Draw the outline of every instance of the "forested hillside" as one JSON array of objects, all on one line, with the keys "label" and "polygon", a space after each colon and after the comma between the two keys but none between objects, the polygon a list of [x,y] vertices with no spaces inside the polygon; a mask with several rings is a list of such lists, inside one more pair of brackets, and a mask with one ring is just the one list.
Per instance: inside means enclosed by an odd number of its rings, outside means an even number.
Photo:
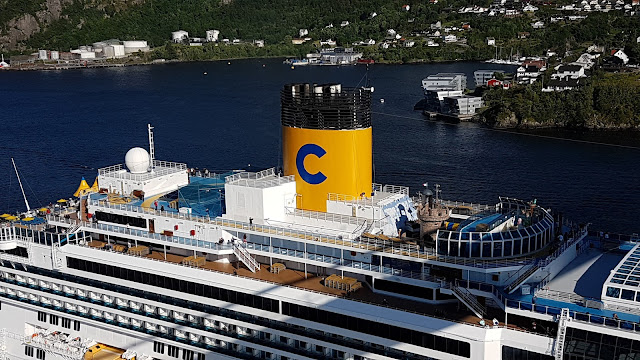
[{"label": "forested hillside", "polygon": [[[160,47],[170,40],[171,32],[180,29],[188,31],[191,36],[204,36],[207,29],[219,29],[223,38],[248,40],[263,39],[271,50],[216,50],[209,53],[236,52],[259,56],[265,52],[275,54],[302,52],[291,47],[291,39],[298,36],[298,29],[309,29],[309,36],[315,40],[332,38],[337,40],[339,45],[349,45],[353,42],[371,38],[379,42],[387,37],[387,30],[394,29],[404,37],[420,40],[413,48],[394,47],[384,50],[376,46],[363,49],[368,57],[395,62],[470,59],[483,59],[493,57],[496,49],[486,45],[485,37],[495,37],[498,45],[504,49],[503,57],[511,50],[524,56],[539,55],[549,49],[563,53],[595,42],[608,47],[630,47],[640,35],[640,17],[627,15],[617,11],[606,13],[592,13],[583,21],[550,23],[549,18],[557,13],[557,4],[569,2],[562,0],[550,6],[541,6],[538,12],[513,18],[497,17],[457,12],[463,6],[478,5],[488,7],[492,0],[442,0],[435,4],[420,0],[143,0],[0,0],[0,49],[27,51],[40,48],[64,50],[106,39],[145,39],[154,47]],[[439,20],[443,26],[459,27],[467,23],[471,29],[457,34],[466,41],[455,44],[443,44],[439,48],[429,47],[422,41],[431,24]],[[204,51],[183,50],[190,58],[208,58]],[[533,29],[531,23],[539,19],[547,23],[544,29]],[[531,33],[526,39],[519,38],[518,34],[524,32]],[[404,4],[410,5],[409,12],[402,9]],[[342,21],[349,21],[349,26],[341,27]]]}]

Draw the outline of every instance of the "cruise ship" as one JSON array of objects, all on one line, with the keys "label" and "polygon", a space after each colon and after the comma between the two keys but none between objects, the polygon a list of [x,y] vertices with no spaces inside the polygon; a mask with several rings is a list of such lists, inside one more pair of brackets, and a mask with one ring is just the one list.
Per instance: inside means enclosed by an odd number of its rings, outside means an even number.
[{"label": "cruise ship", "polygon": [[3,214],[0,230],[0,360],[80,360],[349,359],[543,360],[550,359],[640,359],[640,246],[636,235],[625,237],[590,232],[587,224],[574,223],[533,199],[498,198],[493,205],[442,200],[438,185],[411,190],[403,185],[373,183],[371,88],[347,88],[340,85],[289,84],[281,90],[282,165],[256,172],[236,171],[219,174],[156,158],[153,128],[148,126],[149,143],[126,151],[125,163],[100,168],[92,187],[83,179],[73,198],[18,216]]}]

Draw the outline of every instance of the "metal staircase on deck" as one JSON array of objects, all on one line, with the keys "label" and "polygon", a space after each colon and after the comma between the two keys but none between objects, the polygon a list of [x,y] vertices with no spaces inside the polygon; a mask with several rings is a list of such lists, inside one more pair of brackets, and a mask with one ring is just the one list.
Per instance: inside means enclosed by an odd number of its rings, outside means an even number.
[{"label": "metal staircase on deck", "polygon": [[233,252],[236,257],[251,271],[255,273],[260,267],[259,263],[254,259],[245,247],[235,243],[233,245]]},{"label": "metal staircase on deck", "polygon": [[557,336],[556,342],[555,357],[556,360],[563,360],[563,350],[565,341],[567,324],[571,319],[569,315],[569,308],[562,308],[561,315],[559,320]]},{"label": "metal staircase on deck", "polygon": [[513,293],[534,274],[540,267],[539,262],[538,264],[537,262],[533,265],[512,282],[505,288],[505,291],[509,294]]},{"label": "metal staircase on deck", "polygon": [[461,287],[457,285],[453,285],[451,289],[453,294],[466,306],[472,311],[480,318],[482,318],[486,312],[486,308],[480,304],[474,296],[470,292],[468,289]]}]

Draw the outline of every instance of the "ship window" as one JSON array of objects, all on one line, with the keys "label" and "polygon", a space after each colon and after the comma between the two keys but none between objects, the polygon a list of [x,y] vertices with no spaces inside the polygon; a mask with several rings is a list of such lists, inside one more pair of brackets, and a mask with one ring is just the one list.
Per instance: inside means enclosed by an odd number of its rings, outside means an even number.
[{"label": "ship window", "polygon": [[621,298],[621,299],[628,300],[634,300],[635,295],[635,291],[626,289],[622,289]]},{"label": "ship window", "polygon": [[66,328],[70,328],[71,326],[71,320],[66,318],[62,318],[62,327]]},{"label": "ship window", "polygon": [[490,242],[486,242],[482,244],[482,257],[491,257],[491,244]]},{"label": "ship window", "polygon": [[185,360],[193,360],[194,358],[194,351],[185,349],[183,349],[183,354],[182,359]]},{"label": "ship window", "polygon": [[25,348],[25,355],[31,357],[33,357],[34,349],[32,346],[26,345]]},{"label": "ship window", "polygon": [[45,354],[44,350],[40,349],[36,349],[36,355],[37,359],[41,360],[45,360]]},{"label": "ship window", "polygon": [[493,257],[501,257],[502,255],[502,242],[494,242],[493,247]]},{"label": "ship window", "polygon": [[75,331],[79,331],[80,329],[80,322],[78,321],[74,321],[74,329]]},{"label": "ship window", "polygon": [[168,352],[167,354],[172,357],[176,358],[178,357],[179,349],[178,347],[170,345],[168,345]]},{"label": "ship window", "polygon": [[46,320],[47,314],[44,312],[38,311],[38,321],[45,322],[46,322]]},{"label": "ship window", "polygon": [[606,296],[614,298],[619,298],[620,294],[620,288],[612,287],[608,287],[606,292]]},{"label": "ship window", "polygon": [[154,352],[162,354],[164,354],[164,344],[160,342],[156,341],[154,341]]}]

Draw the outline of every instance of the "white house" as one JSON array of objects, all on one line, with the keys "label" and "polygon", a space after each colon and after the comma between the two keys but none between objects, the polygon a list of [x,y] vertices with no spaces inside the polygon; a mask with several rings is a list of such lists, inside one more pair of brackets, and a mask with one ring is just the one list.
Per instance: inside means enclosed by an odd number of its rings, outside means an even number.
[{"label": "white house", "polygon": [[538,10],[538,7],[536,7],[530,4],[528,4],[523,8],[523,12],[534,12]]},{"label": "white house", "polygon": [[552,78],[557,79],[578,79],[586,76],[584,67],[574,64],[572,65],[561,65],[556,68],[556,72],[552,76]]},{"label": "white house", "polygon": [[372,19],[375,18],[378,14],[376,12],[372,12],[370,15],[371,20]]},{"label": "white house", "polygon": [[487,37],[486,40],[486,44],[489,46],[494,46],[496,45],[496,41],[495,38],[491,37]]},{"label": "white house", "polygon": [[179,43],[186,39],[188,39],[189,35],[189,34],[187,31],[179,30],[178,31],[172,32],[172,41],[175,43]]},{"label": "white house", "polygon": [[543,92],[547,92],[562,91],[573,90],[578,88],[580,84],[580,79],[572,79],[568,78],[566,79],[553,79],[548,83],[546,87],[542,89]]},{"label": "white house", "polygon": [[452,43],[457,41],[457,37],[455,35],[451,34],[443,36],[443,39],[445,43]]},{"label": "white house", "polygon": [[404,11],[409,11],[410,9],[410,5],[406,4],[408,5],[403,5],[402,8]]},{"label": "white house", "polygon": [[329,39],[325,41],[322,41],[321,39],[320,44],[322,46],[326,45],[329,46],[336,46],[337,44],[335,40]]},{"label": "white house", "polygon": [[637,43],[640,43],[640,36],[638,36],[637,41]]},{"label": "white house", "polygon": [[430,28],[433,30],[438,30],[442,28],[441,23],[441,21],[437,21],[436,23],[430,24]]},{"label": "white house", "polygon": [[535,29],[543,29],[544,27],[544,22],[542,21],[538,21],[536,22],[531,24],[532,28]]},{"label": "white house", "polygon": [[308,35],[309,32],[308,29],[299,29],[299,37],[303,38],[304,36]]},{"label": "white house", "polygon": [[619,50],[612,50],[611,55],[620,59],[625,66],[629,61],[629,58],[627,54],[622,50],[621,49]]},{"label": "white house", "polygon": [[427,46],[430,47],[437,47],[440,45],[432,40],[428,40],[427,42]]},{"label": "white house", "polygon": [[209,42],[217,42],[219,37],[220,31],[218,30],[210,30],[206,31],[206,41]]},{"label": "white house", "polygon": [[349,21],[342,21],[340,25],[341,27],[345,27],[349,25]]},{"label": "white house", "polygon": [[408,40],[404,42],[404,47],[409,47],[409,48],[414,46],[415,44],[415,42],[410,40]]},{"label": "white house", "polygon": [[398,33],[393,29],[389,29],[388,28],[387,33],[390,37],[396,37],[394,36]]}]

